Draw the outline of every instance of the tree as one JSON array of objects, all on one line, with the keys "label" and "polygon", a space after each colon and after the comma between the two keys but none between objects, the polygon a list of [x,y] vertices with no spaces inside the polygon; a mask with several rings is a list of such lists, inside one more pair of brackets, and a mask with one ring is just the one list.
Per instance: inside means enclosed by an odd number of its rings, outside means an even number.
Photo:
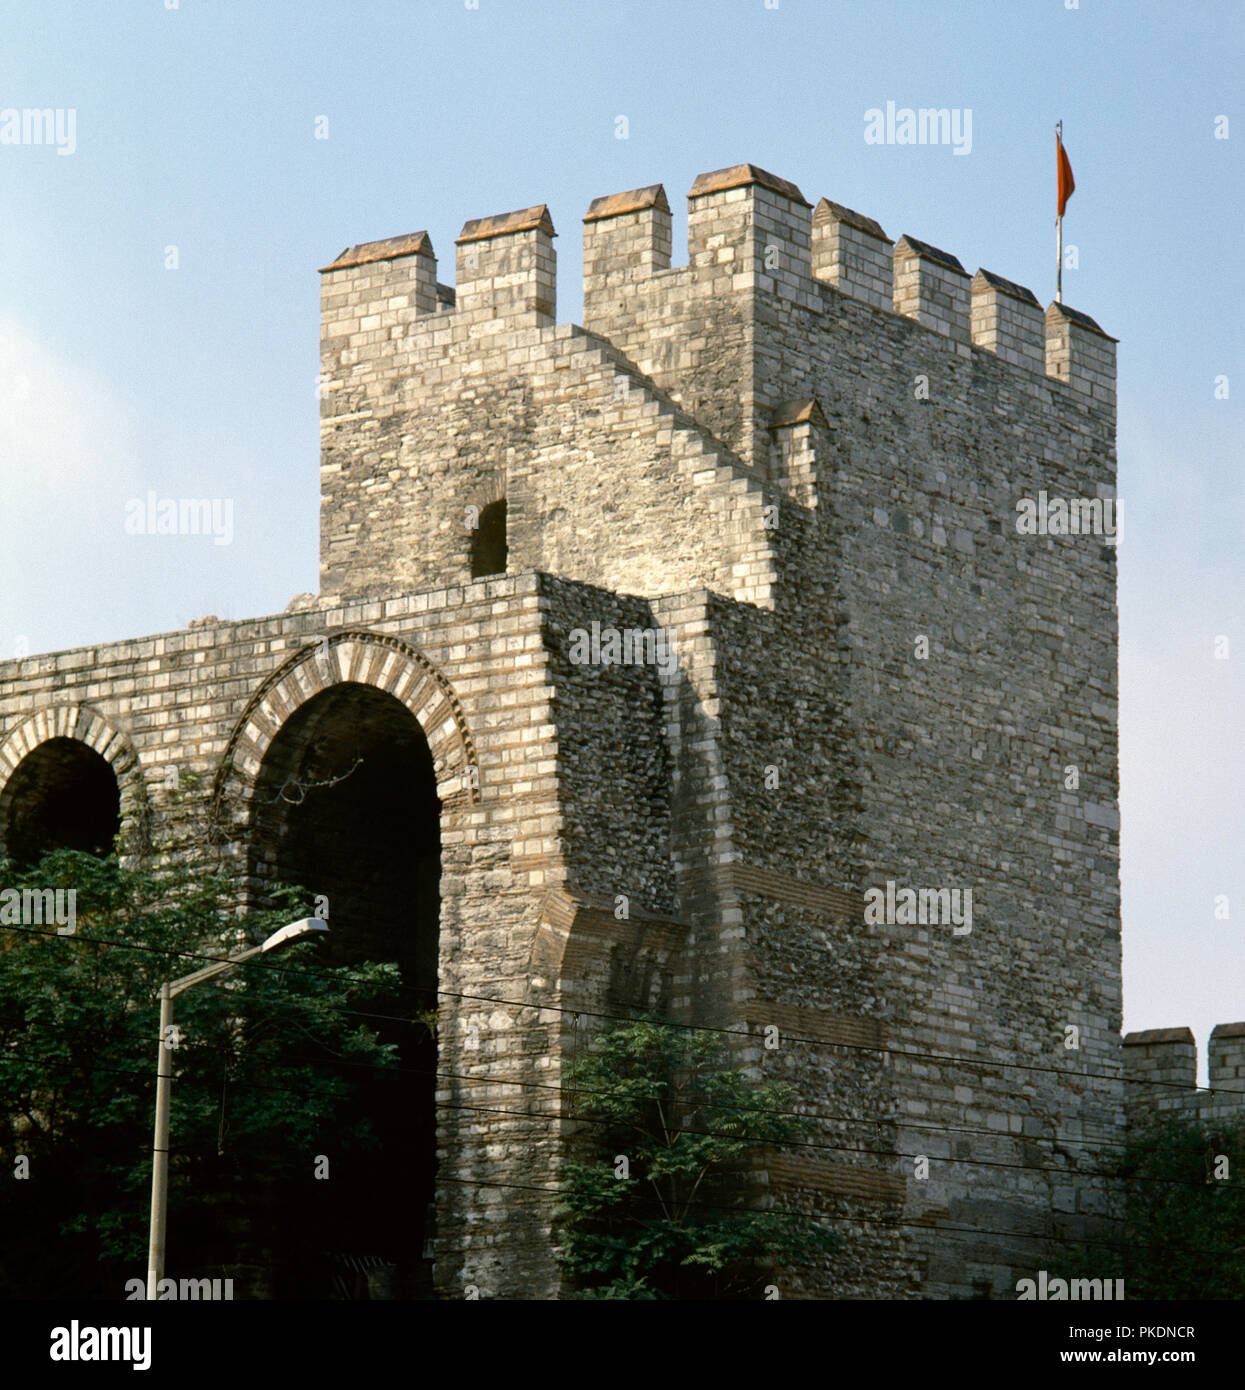
[{"label": "tree", "polygon": [[1123,1273],[1129,1299],[1245,1299],[1245,1117],[1206,1121],[1168,1113],[1153,1117],[1128,1145],[1117,1170],[1126,1184]]},{"label": "tree", "polygon": [[[307,913],[290,892],[278,895],[278,908],[241,919],[228,912],[225,881],[173,869],[150,871],[122,868],[117,861],[59,849],[28,870],[0,863],[0,887],[75,891],[74,930],[14,920],[13,896],[0,914],[0,1142],[6,1162],[0,1173],[0,1228],[5,1231],[0,1297],[122,1296],[126,1280],[145,1271],[159,986],[237,948],[260,941],[283,923]],[[369,1148],[374,1139],[369,1116],[351,1111],[359,1076],[394,1069],[396,1047],[381,1042],[365,1015],[386,1012],[397,992],[396,967],[385,964],[332,967],[308,941],[187,992],[177,999],[170,1174],[169,1269],[202,1278],[237,1259],[238,1229],[249,1225],[252,1249],[277,1255],[287,1269],[318,1258],[325,1234],[286,1218],[291,1201],[306,1203],[317,1152],[328,1149],[335,1157]]]},{"label": "tree", "polygon": [[1245,1116],[1208,1120],[1176,1112],[1155,1113],[1133,1127],[1123,1152],[1104,1167],[1104,1176],[1115,1182],[1121,1197],[1122,1219],[1095,1241],[1064,1244],[1047,1259],[1048,1274],[1067,1280],[1089,1278],[1122,1279],[1128,1300],[1208,1300],[1245,1298],[1245,1163]]},{"label": "tree", "polygon": [[745,1160],[767,1146],[790,1147],[812,1131],[808,1121],[791,1113],[793,1091],[781,1083],[750,1084],[738,1068],[730,1068],[719,1036],[642,1018],[604,1027],[587,1050],[567,1063],[564,1086],[571,1096],[573,1116],[584,1122],[583,1152],[563,1164],[558,1212],[559,1260],[578,1297],[598,1299],[677,1299],[759,1297],[768,1281],[765,1266],[792,1264],[838,1245],[833,1233],[799,1212],[750,1208],[743,1182]]}]

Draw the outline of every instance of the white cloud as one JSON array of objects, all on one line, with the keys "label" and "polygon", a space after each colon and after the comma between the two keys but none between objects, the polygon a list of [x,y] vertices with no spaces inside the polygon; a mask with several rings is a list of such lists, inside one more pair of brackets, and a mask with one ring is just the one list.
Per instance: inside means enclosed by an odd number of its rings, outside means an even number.
[{"label": "white cloud", "polygon": [[[18,322],[0,315],[0,505],[6,540],[0,551],[0,660],[178,628],[209,611],[227,619],[280,610],[291,593],[309,587],[302,572],[315,570],[315,530],[299,537],[289,532],[289,475],[237,437],[246,424],[196,425],[173,403],[149,400],[132,409],[107,383],[44,345]],[[136,535],[126,529],[127,502],[149,496],[211,500],[235,522],[227,544],[201,535]],[[309,527],[314,529],[318,496],[313,456],[302,484]],[[317,405],[309,390],[306,409],[312,419]]]},{"label": "white cloud", "polygon": [[79,368],[54,356],[12,319],[0,317],[0,479],[7,504],[44,493],[47,489],[77,491],[109,477],[118,482],[125,472],[125,458],[131,432],[126,416],[104,385]]},{"label": "white cloud", "polygon": [[82,618],[101,602],[101,586],[117,567],[112,554],[114,498],[131,477],[132,425],[130,416],[104,383],[46,348],[14,319],[0,316],[0,495],[6,542],[0,554],[0,658],[13,657],[25,646],[31,653],[83,641]]}]

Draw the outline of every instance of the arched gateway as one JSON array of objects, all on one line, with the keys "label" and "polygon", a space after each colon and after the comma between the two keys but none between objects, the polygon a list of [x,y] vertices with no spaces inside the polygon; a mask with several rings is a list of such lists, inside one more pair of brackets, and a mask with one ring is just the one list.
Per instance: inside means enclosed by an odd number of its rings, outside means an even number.
[{"label": "arched gateway", "polygon": [[36,860],[46,851],[64,847],[102,855],[110,853],[119,830],[126,829],[132,842],[142,841],[145,831],[146,795],[138,757],[129,737],[89,704],[68,703],[48,706],[23,721],[0,745],[0,854],[25,864]]},{"label": "arched gateway", "polygon": [[398,1074],[348,1075],[359,1088],[359,1118],[369,1120],[379,1142],[367,1158],[336,1166],[328,1183],[306,1180],[276,1216],[323,1232],[323,1263],[275,1271],[278,1296],[312,1297],[369,1287],[370,1296],[410,1295],[430,1286],[431,1269],[424,1259],[436,1164],[436,1043],[426,1017],[437,1005],[441,817],[478,796],[472,745],[452,690],[424,658],[396,639],[340,632],[306,647],[264,682],[240,719],[215,787],[217,827],[235,847],[249,903],[262,907],[277,883],[298,884],[317,896],[329,920],[326,955],[335,962],[389,961],[399,966],[400,984],[376,1019],[363,1020],[400,1049]]}]

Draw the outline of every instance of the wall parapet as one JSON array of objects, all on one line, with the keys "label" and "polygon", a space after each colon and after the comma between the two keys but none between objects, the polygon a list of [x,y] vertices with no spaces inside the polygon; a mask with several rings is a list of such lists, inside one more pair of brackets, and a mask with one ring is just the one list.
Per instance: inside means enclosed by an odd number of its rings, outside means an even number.
[{"label": "wall parapet", "polygon": [[1245,1111],[1245,1022],[1218,1025],[1211,1031],[1207,1051],[1209,1090],[1197,1089],[1197,1048],[1193,1033],[1187,1027],[1150,1030],[1126,1034],[1122,1040],[1124,1072],[1129,1105],[1135,1114],[1138,1109],[1195,1111],[1205,1118],[1231,1111]]},{"label": "wall parapet", "polygon": [[894,305],[896,312],[911,318],[958,343],[967,345],[970,341],[969,276],[959,260],[951,254],[905,234],[894,247]]},{"label": "wall parapet", "polygon": [[1088,314],[1054,303],[1044,312],[1030,289],[982,267],[973,279],[956,256],[906,233],[893,244],[877,220],[824,196],[813,209],[797,185],[749,163],[698,175],[688,194],[688,264],[671,270],[668,204],[661,184],[593,199],[584,222],[585,327],[608,334],[608,318],[625,308],[626,318],[644,321],[646,306],[619,305],[624,285],[637,292],[646,278],[659,275],[682,276],[669,293],[687,294],[700,279],[713,296],[757,292],[821,311],[823,286],[879,310],[908,317],[963,349],[988,351],[1010,366],[1064,383],[1080,397],[1113,413],[1115,401],[1115,341]]},{"label": "wall parapet", "polygon": [[893,311],[893,245],[878,222],[827,198],[822,198],[815,209],[812,221],[812,271],[814,278],[831,285],[843,293],[879,309]]},{"label": "wall parapet", "polygon": [[[1115,413],[1116,341],[1087,314],[1055,302],[1044,311],[1029,289],[983,268],[972,278],[954,255],[907,234],[892,244],[877,220],[826,197],[811,205],[797,185],[746,162],[698,175],[688,193],[687,265],[672,269],[671,209],[662,183],[594,198],[583,219],[584,327],[608,334],[610,321],[620,315],[642,326],[653,307],[644,287],[665,275],[675,297],[761,295],[817,313],[825,312],[827,288],[877,310],[910,318],[964,351],[982,350],[1015,367],[1064,384],[1081,402]],[[323,347],[327,374],[365,362],[392,340],[406,336],[415,320],[462,325],[472,336],[551,326],[556,317],[556,234],[547,205],[468,220],[457,239],[457,283],[453,289],[436,281],[437,260],[426,230],[353,246],[321,269]]]},{"label": "wall parapet", "polygon": [[655,185],[594,199],[584,219],[583,248],[583,285],[586,321],[603,296],[615,296],[633,282],[669,268],[672,248],[671,213],[663,185]]},{"label": "wall parapet", "polygon": [[556,234],[547,206],[541,204],[517,211],[467,221],[457,239],[456,314],[458,321],[484,332],[553,326],[556,312],[556,259],[553,243]]},{"label": "wall parapet", "polygon": [[1029,289],[981,267],[971,281],[971,337],[975,345],[993,352],[1005,361],[1038,372],[1045,371],[1046,344],[1043,312],[1037,299]]},{"label": "wall parapet", "polygon": [[1114,412],[1116,401],[1116,339],[1107,334],[1090,316],[1060,303],[1053,303],[1046,309],[1046,373],[1064,382],[1072,389]]}]

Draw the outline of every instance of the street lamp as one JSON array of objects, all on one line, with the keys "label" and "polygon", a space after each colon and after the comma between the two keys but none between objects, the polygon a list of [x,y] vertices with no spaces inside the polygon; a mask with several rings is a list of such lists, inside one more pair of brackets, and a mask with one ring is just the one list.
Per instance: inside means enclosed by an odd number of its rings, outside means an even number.
[{"label": "street lamp", "polygon": [[171,1081],[171,1051],[176,1044],[173,1023],[173,998],[190,987],[231,969],[255,956],[312,931],[328,930],[326,922],[315,918],[305,918],[282,927],[261,944],[207,966],[185,977],[162,985],[160,994],[161,1006],[153,1160],[153,1173],[146,1299],[156,1300],[164,1268],[167,1201],[167,1170]]}]

